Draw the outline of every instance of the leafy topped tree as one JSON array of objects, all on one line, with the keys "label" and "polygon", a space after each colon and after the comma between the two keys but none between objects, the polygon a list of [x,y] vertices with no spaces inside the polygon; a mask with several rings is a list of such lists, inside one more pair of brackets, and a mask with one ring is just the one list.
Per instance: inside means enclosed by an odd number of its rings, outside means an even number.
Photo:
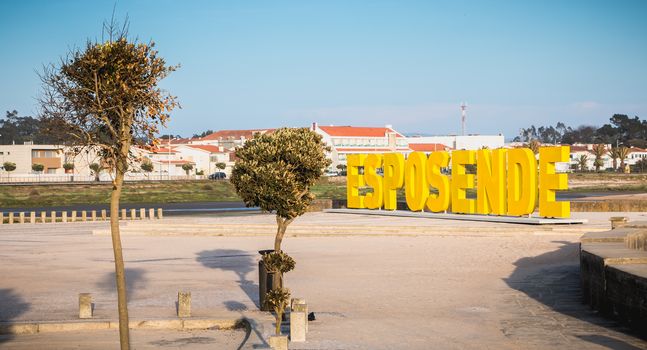
[{"label": "leafy topped tree", "polygon": [[193,165],[188,163],[182,165],[182,169],[185,170],[187,177],[189,174],[190,170],[194,169],[193,168]]},{"label": "leafy topped tree", "polygon": [[130,153],[131,146],[155,146],[158,142],[155,136],[168,119],[170,111],[178,106],[175,98],[158,87],[160,81],[175,70],[176,66],[168,66],[163,58],[159,57],[153,42],[143,43],[128,38],[126,28],[117,31],[115,23],[104,26],[108,39],[101,42],[88,41],[83,49],[75,49],[57,65],[47,66],[41,76],[44,88],[40,103],[43,120],[64,127],[77,149],[91,149],[97,152],[102,161],[114,174],[110,204],[110,220],[116,276],[121,349],[129,349],[128,312],[126,298],[126,285],[119,227],[119,204],[125,173],[134,160]]},{"label": "leafy topped tree", "polygon": [[290,297],[290,293],[288,289],[284,288],[279,288],[268,291],[265,297],[264,302],[266,306],[275,311],[276,329],[276,335],[281,335],[281,327],[282,317],[285,310],[289,302]]},{"label": "leafy topped tree", "polygon": [[594,161],[595,171],[599,172],[601,167],[603,166],[604,162],[602,158],[607,152],[607,149],[605,144],[594,144],[592,148],[592,153],[593,153],[595,157]]},{"label": "leafy topped tree", "polygon": [[63,164],[63,168],[68,172],[74,169],[74,164],[72,163],[67,162]]},{"label": "leafy topped tree", "polygon": [[620,159],[620,172],[624,171],[625,167],[625,161],[630,153],[630,149],[629,148],[624,146],[620,146],[617,151],[618,159]]},{"label": "leafy topped tree", "polygon": [[93,163],[89,165],[89,167],[95,177],[95,181],[100,181],[100,173],[102,169],[101,165],[98,163]]},{"label": "leafy topped tree", "polygon": [[327,148],[324,144],[320,135],[306,128],[281,128],[270,134],[256,135],[236,151],[237,161],[232,172],[231,180],[238,194],[248,207],[256,206],[265,211],[275,213],[278,227],[274,245],[274,250],[278,252],[281,248],[281,243],[288,225],[297,217],[303,214],[314,198],[309,188],[322,176],[324,170],[330,163],[325,154]]},{"label": "leafy topped tree", "polygon": [[223,162],[219,162],[215,164],[216,168],[222,170],[224,170],[226,168],[226,164]]},{"label": "leafy topped tree", "polygon": [[586,154],[581,154],[577,160],[577,163],[580,171],[582,172],[587,171],[587,164],[589,159],[587,155]]},{"label": "leafy topped tree", "polygon": [[[3,168],[8,174],[16,169],[16,164],[12,162],[4,162],[3,164]],[[9,177],[9,174],[8,175]]]},{"label": "leafy topped tree", "polygon": [[141,163],[140,167],[144,172],[149,173],[153,171],[154,169],[154,167],[151,161],[147,159]]},{"label": "leafy topped tree", "polygon": [[43,164],[35,163],[31,166],[32,170],[38,173],[42,172],[44,170],[44,166]]}]

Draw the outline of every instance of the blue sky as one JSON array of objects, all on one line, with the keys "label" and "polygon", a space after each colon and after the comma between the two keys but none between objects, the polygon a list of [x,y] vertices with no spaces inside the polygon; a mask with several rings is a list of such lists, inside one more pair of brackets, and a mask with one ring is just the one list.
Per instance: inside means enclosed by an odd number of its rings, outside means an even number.
[{"label": "blue sky", "polygon": [[[308,125],[314,120],[323,125],[392,125],[401,132],[435,134],[460,133],[460,102],[468,102],[468,133],[503,133],[510,139],[524,126],[553,124],[561,120],[570,125],[603,125],[614,112],[647,118],[647,1],[309,1],[117,1],[116,18],[130,18],[130,33],[143,41],[154,40],[161,55],[170,63],[182,66],[161,84],[179,99],[183,108],[174,113],[168,131],[186,136],[207,129],[235,129]],[[16,109],[23,115],[35,114],[40,85],[37,74],[43,64],[55,62],[72,48],[83,46],[86,40],[100,38],[102,21],[110,19],[115,1],[1,1],[0,14],[0,112]]]}]

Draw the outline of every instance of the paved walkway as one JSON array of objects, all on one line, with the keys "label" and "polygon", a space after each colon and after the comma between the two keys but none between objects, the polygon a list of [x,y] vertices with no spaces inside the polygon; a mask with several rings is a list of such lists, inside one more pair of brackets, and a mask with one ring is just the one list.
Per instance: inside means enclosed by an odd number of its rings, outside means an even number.
[{"label": "paved walkway", "polygon": [[[608,217],[619,213],[575,213],[590,218],[590,224],[563,230],[537,232],[524,225],[511,226],[423,219],[401,219],[313,213],[296,220],[295,227],[371,226],[375,235],[309,236],[287,237],[282,248],[297,260],[296,269],[285,277],[293,296],[307,299],[318,320],[311,323],[307,343],[291,343],[293,349],[599,349],[647,349],[647,344],[614,323],[599,317],[579,301],[578,274],[578,239],[584,229],[602,229],[609,226]],[[204,235],[148,236],[135,234],[123,236],[128,280],[131,318],[174,318],[177,290],[191,290],[193,298],[193,312],[197,317],[267,316],[257,311],[257,250],[271,248],[271,231],[253,236],[214,236]],[[105,224],[75,223],[1,226],[0,234],[0,319],[17,321],[75,319],[78,292],[91,292],[94,297],[96,318],[116,319],[112,254],[109,237],[90,233],[105,228]],[[0,347],[26,348],[40,344],[57,344],[53,348],[100,347],[100,339],[109,339],[112,334],[52,334],[0,338]],[[140,338],[140,347],[179,347],[183,338],[203,338],[219,348],[237,348],[238,335],[220,339],[219,335],[170,334],[166,344],[147,330]],[[240,217],[189,218],[191,224],[218,225],[271,225],[274,219],[268,215],[249,215]],[[398,227],[417,228],[416,234],[400,236],[397,231],[382,229]],[[182,224],[183,219],[173,218],[159,223],[169,225]],[[200,348],[193,341],[185,340],[187,348]],[[632,213],[632,218],[646,220],[645,214]],[[251,341],[244,346],[255,348]],[[435,228],[431,234],[425,227]]]}]

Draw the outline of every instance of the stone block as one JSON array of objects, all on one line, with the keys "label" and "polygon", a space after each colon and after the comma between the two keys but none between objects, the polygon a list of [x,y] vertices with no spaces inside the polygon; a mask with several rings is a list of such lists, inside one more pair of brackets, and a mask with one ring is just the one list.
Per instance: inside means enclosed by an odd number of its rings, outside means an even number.
[{"label": "stone block", "polygon": [[107,212],[104,208],[104,210],[101,210],[101,219],[102,221],[106,221],[107,219]]},{"label": "stone block", "polygon": [[0,225],[3,224],[4,224],[4,213],[2,212],[0,212]]},{"label": "stone block", "polygon": [[74,211],[71,211],[70,222],[76,222],[77,215],[77,211],[76,210],[72,210]]},{"label": "stone block", "polygon": [[157,214],[158,219],[162,219],[163,217],[163,210],[162,208],[158,208],[157,211],[158,216]]},{"label": "stone block", "polygon": [[67,213],[68,212],[64,211],[62,212],[61,213],[61,219],[62,217],[61,221],[64,223],[68,222]]},{"label": "stone block", "polygon": [[57,221],[57,216],[56,211],[51,211],[51,222],[54,223]]},{"label": "stone block", "polygon": [[307,322],[308,308],[305,299],[297,298],[293,298],[291,301],[291,310],[294,310],[296,304],[297,305],[303,305],[305,314],[306,314],[306,320],[305,324],[306,334],[308,331],[308,320]]},{"label": "stone block", "polygon": [[136,208],[135,210],[134,208],[130,210],[130,220],[135,220],[137,216],[136,213]]},{"label": "stone block", "polygon": [[92,298],[90,293],[80,293],[79,296],[79,318],[84,319],[92,318]]},{"label": "stone block", "polygon": [[126,220],[127,218],[127,214],[126,209],[121,209],[121,220]]},{"label": "stone block", "polygon": [[42,211],[41,214],[41,223],[46,223],[46,221],[47,213],[44,211]]},{"label": "stone block", "polygon": [[624,217],[618,216],[616,217],[610,217],[611,227],[612,229],[619,228],[625,226],[628,220],[628,217]]},{"label": "stone block", "polygon": [[36,222],[36,213],[34,212],[30,212],[30,222],[31,224],[35,224]]},{"label": "stone block", "polygon": [[152,208],[150,208],[149,211],[149,219],[154,219],[155,217],[155,210]]},{"label": "stone block", "polygon": [[9,212],[8,217],[8,224],[13,224],[14,222],[14,214],[13,212]]},{"label": "stone block", "polygon": [[92,210],[91,213],[91,221],[93,221],[93,222],[97,220],[97,215],[96,210]]},{"label": "stone block", "polygon": [[270,336],[269,341],[269,345],[271,349],[276,350],[288,350],[288,337],[286,336],[280,335],[276,335],[274,336]]},{"label": "stone block", "polygon": [[146,210],[143,208],[141,208],[140,211],[140,219],[142,220],[146,218]]},{"label": "stone block", "polygon": [[25,222],[25,214],[24,212],[20,212],[19,215],[19,222],[20,224],[24,224]]},{"label": "stone block", "polygon": [[190,317],[191,315],[191,293],[189,292],[178,292],[178,310],[177,308],[178,317]]},{"label": "stone block", "polygon": [[306,341],[306,329],[307,319],[306,304],[296,304],[290,313],[290,340],[293,342],[302,342]]},{"label": "stone block", "polygon": [[81,220],[82,222],[86,222],[87,220],[87,213],[84,209],[81,213]]}]

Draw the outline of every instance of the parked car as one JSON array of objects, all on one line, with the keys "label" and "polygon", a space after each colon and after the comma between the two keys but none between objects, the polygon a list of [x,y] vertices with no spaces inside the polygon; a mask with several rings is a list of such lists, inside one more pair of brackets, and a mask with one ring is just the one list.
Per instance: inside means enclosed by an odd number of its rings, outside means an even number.
[{"label": "parked car", "polygon": [[226,179],[226,174],[223,172],[217,172],[210,174],[207,178],[211,180]]}]

